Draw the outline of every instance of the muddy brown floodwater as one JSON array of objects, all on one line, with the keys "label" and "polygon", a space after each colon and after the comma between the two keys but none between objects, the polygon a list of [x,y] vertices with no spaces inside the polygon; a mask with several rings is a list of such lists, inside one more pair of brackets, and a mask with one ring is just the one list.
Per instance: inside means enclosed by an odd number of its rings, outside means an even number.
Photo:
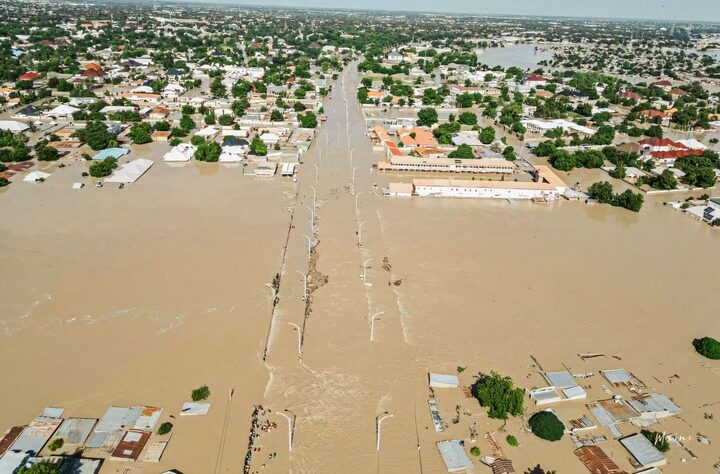
[{"label": "muddy brown floodwater", "polygon": [[[524,389],[543,385],[533,358],[545,369],[598,373],[600,369],[625,368],[684,408],[681,418],[663,421],[658,428],[690,438],[701,432],[714,444],[688,444],[696,459],[676,445],[669,451],[667,473],[706,472],[719,460],[716,445],[720,440],[720,366],[697,357],[690,343],[695,336],[720,335],[717,302],[720,234],[649,198],[639,215],[607,207],[561,202],[544,206],[500,201],[382,198],[379,190],[388,180],[370,169],[377,157],[364,133],[363,117],[354,98],[357,74],[346,71],[326,105],[329,118],[306,157],[299,183],[242,176],[242,169],[193,162],[175,169],[159,161],[138,183],[124,188],[69,190],[81,165],[62,168],[41,186],[18,182],[0,195],[1,318],[0,371],[5,389],[0,394],[0,428],[27,422],[47,405],[64,406],[68,416],[99,417],[108,405],[158,405],[174,416],[192,388],[208,383],[212,391],[210,416],[175,419],[174,436],[157,470],[143,467],[145,473],[175,467],[186,473],[239,472],[245,459],[253,405],[262,404],[273,427],[256,438],[249,472],[358,473],[446,472],[434,443],[444,439],[461,439],[491,455],[485,433],[492,433],[519,473],[538,463],[561,472],[587,472],[574,455],[569,437],[551,445],[527,434],[521,419],[497,422],[459,390],[435,390],[442,417],[451,424],[445,433],[435,434],[428,410],[427,371],[454,373],[462,365],[461,383],[469,386],[478,372],[499,371]],[[602,447],[625,470],[631,471],[627,454],[616,440]],[[589,400],[607,397],[599,375],[584,380]],[[586,413],[583,401],[555,407],[566,421]],[[570,183],[608,179],[594,170],[563,177]],[[393,416],[382,423],[380,450],[376,450],[376,416],[386,411]],[[273,293],[266,285],[280,272],[278,303],[272,312]],[[288,451],[287,421],[278,411],[295,420],[292,453]],[[581,361],[578,352],[603,352],[610,357]],[[304,274],[310,272],[310,300],[303,301]],[[504,441],[507,434],[516,435],[522,446],[513,449]],[[117,472],[125,465],[108,461],[103,472]],[[317,193],[314,227],[310,219],[314,186]],[[162,148],[139,151],[158,158]],[[297,328],[304,330],[299,358]],[[306,235],[314,245],[311,265]],[[375,317],[374,341],[370,341],[371,318]],[[472,444],[471,428],[479,435]]]}]

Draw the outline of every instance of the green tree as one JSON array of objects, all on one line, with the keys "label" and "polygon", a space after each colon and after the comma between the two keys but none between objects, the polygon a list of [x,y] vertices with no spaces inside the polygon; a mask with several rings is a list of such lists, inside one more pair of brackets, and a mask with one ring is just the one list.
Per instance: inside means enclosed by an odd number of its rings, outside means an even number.
[{"label": "green tree", "polygon": [[191,399],[194,401],[202,401],[207,399],[210,395],[210,389],[206,384],[196,389],[191,392]]},{"label": "green tree", "polygon": [[250,150],[251,148],[252,153],[258,156],[263,156],[267,155],[267,146],[261,139],[257,134],[253,139],[250,145]]},{"label": "green tree", "polygon": [[529,424],[533,433],[540,438],[549,441],[557,441],[561,439],[565,430],[564,426],[554,413],[547,411],[542,411],[534,414],[529,420]]},{"label": "green tree", "polygon": [[183,114],[179,123],[180,127],[184,130],[188,132],[196,128],[196,124],[195,122],[190,115],[184,114]]},{"label": "green tree", "polygon": [[438,116],[437,111],[433,108],[423,108],[418,112],[418,116],[417,125],[420,126],[427,126],[429,127],[438,122]]},{"label": "green tree", "polygon": [[117,159],[109,157],[99,162],[94,163],[90,166],[89,171],[90,176],[97,178],[104,177],[111,175],[114,169],[117,168]]},{"label": "green tree", "polygon": [[489,407],[488,417],[496,419],[507,419],[509,415],[517,417],[522,415],[523,411],[523,405],[524,393],[522,389],[514,387],[512,380],[508,377],[503,377],[493,371],[490,375],[481,374],[471,389],[473,394],[478,400],[483,407]]},{"label": "green tree", "polygon": [[538,463],[536,466],[525,471],[525,474],[556,474],[556,471],[545,471]]},{"label": "green tree", "polygon": [[308,111],[304,114],[298,114],[297,118],[300,122],[303,128],[315,128],[318,126],[318,122],[317,117],[315,113],[311,111]]},{"label": "green tree", "polygon": [[152,127],[147,123],[137,123],[132,126],[129,136],[135,144],[146,144],[152,142],[152,138],[151,135],[152,131]]},{"label": "green tree", "polygon": [[59,159],[59,153],[57,149],[53,147],[49,146],[47,141],[43,140],[37,144],[35,148],[37,159],[40,161],[55,161]]},{"label": "green tree", "polygon": [[34,464],[30,467],[21,467],[17,472],[17,474],[60,474],[61,472],[58,464],[51,463],[47,461],[41,461],[41,462]]},{"label": "green tree", "polygon": [[218,123],[223,126],[229,126],[233,124],[234,120],[233,115],[223,114],[218,119]]},{"label": "green tree", "polygon": [[215,142],[208,143],[204,142],[198,146],[194,154],[194,158],[199,161],[212,162],[216,162],[218,161],[222,151],[222,149],[219,143]]},{"label": "green tree", "polygon": [[643,194],[638,193],[634,193],[629,189],[618,195],[616,195],[612,202],[613,206],[621,207],[630,210],[634,212],[638,212],[641,210],[644,200]]},{"label": "green tree", "polygon": [[107,148],[109,145],[111,140],[115,140],[115,136],[109,132],[106,125],[100,121],[92,121],[83,129],[76,132],[76,135],[84,142],[94,150],[101,150]]},{"label": "green tree", "polygon": [[486,127],[481,130],[479,137],[480,141],[484,144],[489,144],[493,142],[495,138],[495,129],[492,127]]},{"label": "green tree", "polygon": [[711,337],[705,337],[696,339],[693,341],[693,345],[697,352],[707,358],[715,360],[720,360],[720,341],[717,340]]},{"label": "green tree", "polygon": [[507,146],[503,151],[503,156],[506,160],[511,161],[515,161],[517,157],[514,148],[511,146]]},{"label": "green tree", "polygon": [[666,436],[662,433],[657,432],[649,430],[644,429],[640,431],[644,437],[649,441],[661,452],[665,452],[669,451],[670,447],[669,443]]},{"label": "green tree", "polygon": [[157,433],[159,435],[164,435],[170,433],[173,427],[173,424],[169,422],[163,422],[159,427]]},{"label": "green tree", "polygon": [[448,157],[451,158],[470,159],[475,158],[475,154],[470,146],[466,144],[462,144],[455,150],[448,154]]},{"label": "green tree", "polygon": [[476,125],[478,122],[477,116],[475,113],[469,112],[463,112],[462,114],[461,112],[459,119],[458,119],[461,124],[468,125]]},{"label": "green tree", "polygon": [[598,182],[592,184],[588,190],[590,197],[596,200],[601,203],[611,203],[613,199],[613,187],[610,183],[606,181]]},{"label": "green tree", "polygon": [[284,118],[282,112],[281,112],[277,109],[273,109],[271,113],[270,121],[276,122],[283,121]]}]

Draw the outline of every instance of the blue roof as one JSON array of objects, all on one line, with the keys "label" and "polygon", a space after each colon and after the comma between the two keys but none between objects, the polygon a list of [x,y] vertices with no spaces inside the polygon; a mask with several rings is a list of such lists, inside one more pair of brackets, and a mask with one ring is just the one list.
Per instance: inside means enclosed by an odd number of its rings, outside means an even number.
[{"label": "blue roof", "polygon": [[116,159],[125,155],[129,153],[129,150],[122,148],[110,148],[99,151],[93,158],[93,160],[103,160],[110,157]]}]

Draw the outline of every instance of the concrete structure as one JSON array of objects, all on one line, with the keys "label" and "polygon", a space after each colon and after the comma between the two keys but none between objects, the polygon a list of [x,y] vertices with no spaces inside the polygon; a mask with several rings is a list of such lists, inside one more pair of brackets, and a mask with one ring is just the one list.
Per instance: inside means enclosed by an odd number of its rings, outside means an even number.
[{"label": "concrete structure", "polygon": [[576,124],[567,120],[559,119],[552,120],[526,119],[520,122],[525,126],[529,133],[534,133],[543,135],[547,132],[559,128],[563,129],[563,133],[566,135],[570,135],[576,133],[582,136],[592,136],[597,132],[594,129]]},{"label": "concrete structure", "polygon": [[666,459],[658,449],[641,433],[639,433],[620,439],[620,443],[627,449],[639,466],[644,467],[654,467],[661,466],[666,464]]},{"label": "concrete structure", "polygon": [[567,187],[547,166],[536,166],[537,181],[529,182],[499,181],[436,179],[417,179],[413,180],[414,191],[415,195],[425,197],[451,197],[476,198],[525,199],[533,199],[556,200],[566,191]]},{"label": "concrete structure", "polygon": [[516,166],[513,162],[503,159],[492,158],[480,159],[427,158],[419,158],[408,156],[392,156],[386,161],[382,161],[378,162],[378,170],[385,171],[429,171],[446,172],[469,173],[484,173],[511,174],[516,171]]}]

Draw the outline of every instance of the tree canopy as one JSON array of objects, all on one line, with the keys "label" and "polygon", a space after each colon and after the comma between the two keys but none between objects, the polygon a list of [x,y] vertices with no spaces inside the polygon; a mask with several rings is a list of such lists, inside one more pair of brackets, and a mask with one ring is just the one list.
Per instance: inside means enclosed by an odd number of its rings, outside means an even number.
[{"label": "tree canopy", "polygon": [[513,381],[508,377],[504,377],[494,372],[489,375],[481,373],[478,379],[472,387],[472,393],[478,400],[481,406],[489,408],[488,417],[498,419],[507,419],[509,415],[516,417],[523,415],[523,405],[524,393],[522,389],[514,387]]},{"label": "tree canopy", "polygon": [[565,430],[564,426],[554,413],[547,411],[542,411],[534,414],[529,420],[529,424],[534,434],[542,439],[550,441],[557,441],[561,439]]}]

